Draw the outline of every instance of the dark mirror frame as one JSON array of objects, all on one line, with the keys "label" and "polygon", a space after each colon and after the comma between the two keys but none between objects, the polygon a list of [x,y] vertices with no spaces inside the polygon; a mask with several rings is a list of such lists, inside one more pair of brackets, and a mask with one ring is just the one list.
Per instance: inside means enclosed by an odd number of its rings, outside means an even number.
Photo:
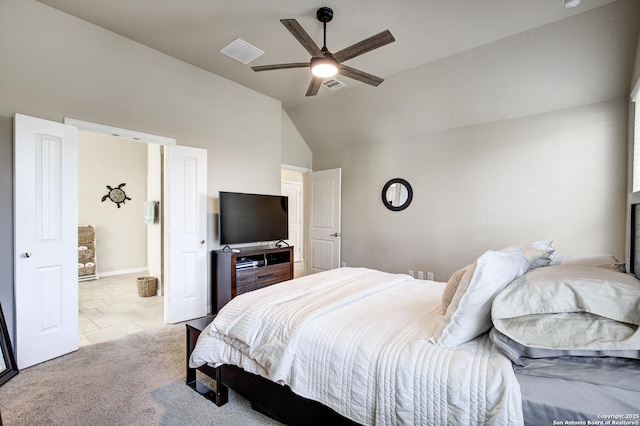
[{"label": "dark mirror frame", "polygon": [[18,374],[19,371],[15,360],[9,335],[1,304],[0,305],[0,344],[1,354],[6,368],[0,372],[0,386],[1,386],[13,377]]},{"label": "dark mirror frame", "polygon": [[[388,181],[383,187],[381,195],[383,204],[390,210],[395,211],[401,211],[405,209],[409,206],[412,201],[413,195],[412,187],[406,180],[399,178],[395,178]],[[387,200],[386,195],[389,188],[396,183],[401,184],[405,186],[407,190],[407,199],[402,205],[396,206],[390,205]]]}]

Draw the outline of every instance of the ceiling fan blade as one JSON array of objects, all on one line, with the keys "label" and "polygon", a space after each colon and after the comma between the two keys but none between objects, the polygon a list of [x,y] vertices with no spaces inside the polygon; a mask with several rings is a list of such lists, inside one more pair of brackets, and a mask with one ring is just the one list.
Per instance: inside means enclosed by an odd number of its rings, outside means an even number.
[{"label": "ceiling fan blade", "polygon": [[385,30],[385,31],[370,37],[360,42],[350,46],[334,54],[333,55],[336,60],[341,63],[348,60],[395,41],[395,39],[389,31],[390,30]]},{"label": "ceiling fan blade", "polygon": [[279,69],[300,68],[310,67],[310,62],[305,62],[303,63],[297,63],[277,64],[251,67],[255,72],[262,71],[275,70]]},{"label": "ceiling fan blade", "polygon": [[320,48],[316,44],[298,22],[294,19],[281,19],[280,21],[293,35],[302,45],[313,57],[323,57],[324,55]]},{"label": "ceiling fan blade", "polygon": [[321,85],[323,81],[323,79],[318,77],[313,77],[306,93],[306,96],[315,96],[318,92]]},{"label": "ceiling fan blade", "polygon": [[364,72],[341,64],[340,67],[339,74],[368,84],[376,87],[382,83],[384,79]]}]

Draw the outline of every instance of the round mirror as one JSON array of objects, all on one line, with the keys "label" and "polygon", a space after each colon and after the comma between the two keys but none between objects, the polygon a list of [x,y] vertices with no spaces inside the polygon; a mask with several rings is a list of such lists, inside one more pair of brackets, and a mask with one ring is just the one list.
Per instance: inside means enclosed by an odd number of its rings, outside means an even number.
[{"label": "round mirror", "polygon": [[406,180],[399,178],[395,178],[388,181],[382,189],[382,200],[384,205],[389,209],[393,211],[400,211],[406,209],[412,201],[413,193],[411,186]]}]

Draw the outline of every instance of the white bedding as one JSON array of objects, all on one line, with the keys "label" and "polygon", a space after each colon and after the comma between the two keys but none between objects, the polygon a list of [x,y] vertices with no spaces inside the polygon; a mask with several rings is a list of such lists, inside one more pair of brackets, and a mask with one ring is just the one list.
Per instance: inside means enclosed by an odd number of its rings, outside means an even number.
[{"label": "white bedding", "polygon": [[390,274],[363,268],[341,268],[282,283],[236,297],[218,313],[211,327],[202,333],[190,360],[190,366],[231,364],[290,387],[297,394],[320,402],[344,416],[362,424],[394,425],[399,424],[466,424],[523,425],[520,390],[509,360],[496,349],[486,334],[452,350],[428,342],[442,320],[441,299],[444,283],[416,280],[406,275]]}]

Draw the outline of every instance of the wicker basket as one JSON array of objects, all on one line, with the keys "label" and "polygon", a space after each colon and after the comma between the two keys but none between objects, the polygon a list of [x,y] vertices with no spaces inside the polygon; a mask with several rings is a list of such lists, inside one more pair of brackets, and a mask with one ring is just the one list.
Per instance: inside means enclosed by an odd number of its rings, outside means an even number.
[{"label": "wicker basket", "polygon": [[84,244],[93,242],[93,241],[95,237],[95,230],[94,226],[88,225],[86,226],[78,226],[78,240],[79,244],[83,245]]},{"label": "wicker basket", "polygon": [[156,293],[157,280],[156,277],[147,276],[143,277],[137,277],[137,283],[138,293],[140,297],[145,297],[154,296]]},{"label": "wicker basket", "polygon": [[94,256],[95,252],[95,250],[92,244],[87,244],[83,247],[86,247],[86,249],[78,250],[78,258],[79,262],[84,263],[84,262],[92,260]]},{"label": "wicker basket", "polygon": [[78,276],[81,277],[86,276],[95,275],[95,266],[84,266],[78,268]]}]

